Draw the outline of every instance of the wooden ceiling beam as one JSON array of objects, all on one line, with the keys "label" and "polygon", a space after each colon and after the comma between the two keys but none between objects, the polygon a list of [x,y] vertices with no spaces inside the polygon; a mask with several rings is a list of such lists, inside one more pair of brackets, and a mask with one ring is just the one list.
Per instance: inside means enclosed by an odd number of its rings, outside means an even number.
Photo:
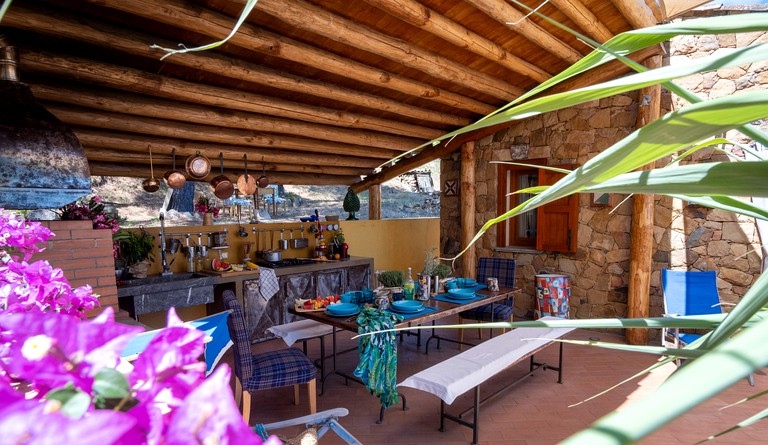
[{"label": "wooden ceiling beam", "polygon": [[[283,21],[288,24],[365,51],[372,53],[446,81],[505,100],[511,101],[525,92],[522,88],[507,83],[496,78],[472,69],[452,60],[399,39],[394,38],[331,13],[301,0],[259,0],[255,6],[255,10],[266,13]],[[240,4],[244,4],[244,0],[236,0]]]},{"label": "wooden ceiling beam", "polygon": [[407,151],[421,144],[424,140],[401,137],[379,133],[361,131],[290,120],[230,110],[220,111],[209,107],[113,92],[92,92],[83,88],[76,88],[44,83],[35,83],[30,85],[35,97],[41,100],[80,106],[93,109],[143,117],[158,118],[206,125],[214,122],[221,127],[238,129],[247,128],[253,131],[292,135],[297,134],[310,138],[349,144],[390,149],[398,151]]},{"label": "wooden ceiling beam", "polygon": [[555,55],[561,59],[569,63],[574,63],[582,58],[582,54],[567,44],[551,34],[529,19],[520,11],[504,1],[492,0],[464,0],[483,12],[495,20],[509,27],[509,29],[522,35],[545,50]]},{"label": "wooden ceiling beam", "polygon": [[[312,67],[377,87],[383,87],[405,94],[485,115],[493,110],[493,106],[462,95],[458,94],[364,64],[258,28],[245,22],[228,43],[252,51],[256,51],[274,57],[306,65],[310,61]],[[233,18],[202,8],[189,8],[188,4],[175,0],[165,0],[161,6],[156,0],[87,0],[93,3],[171,25],[184,28],[197,33],[203,33],[215,40],[230,33],[233,25]]]},{"label": "wooden ceiling beam", "polygon": [[[249,169],[249,174],[257,176],[264,170],[270,175],[275,172],[282,172],[337,175],[346,176],[363,176],[369,174],[371,170],[362,168],[327,166],[312,164],[285,164],[265,163],[263,170],[261,162],[251,158],[248,163]],[[118,164],[146,164],[148,156],[146,150],[144,153],[124,151],[117,149],[106,149],[99,147],[92,147],[83,145],[88,161]],[[156,157],[153,149],[153,163],[156,176],[161,176],[164,171],[172,169],[172,157],[161,155]],[[224,164],[224,171],[226,175],[244,174],[245,165],[243,159],[225,159]],[[212,168],[207,180],[219,175],[221,170],[219,160],[210,157]],[[186,157],[177,153],[177,168],[184,172],[184,164]]]},{"label": "wooden ceiling beam", "polygon": [[[200,53],[185,53],[166,59],[165,64],[174,64],[224,77],[284,90],[347,103],[389,113],[395,116],[402,116],[447,125],[465,125],[466,118],[458,117],[448,113],[433,111],[366,93],[313,80],[278,72],[212,52],[207,51]],[[3,25],[14,28],[101,46],[115,52],[123,52],[157,61],[165,54],[160,50],[150,48],[149,44],[154,43],[164,46],[173,46],[177,44],[146,35],[100,23],[92,26],[68,15],[57,13],[48,14],[16,5],[8,10],[3,18]]]},{"label": "wooden ceiling beam", "polygon": [[[76,57],[62,57],[48,53],[29,51],[24,51],[21,55],[21,68],[24,73],[37,73],[125,91],[206,105],[257,113],[290,119],[349,128],[358,128],[424,139],[432,139],[442,134],[441,130],[365,115],[298,103],[247,92],[184,81],[138,70]],[[466,124],[472,123],[469,119],[465,119]]]},{"label": "wooden ceiling beam", "polygon": [[614,5],[634,28],[638,29],[657,25],[656,17],[655,19],[653,12],[646,4],[644,0],[610,0]]},{"label": "wooden ceiling beam", "polygon": [[57,103],[45,103],[46,108],[66,124],[93,128],[117,130],[130,133],[147,134],[158,136],[236,145],[266,148],[278,148],[323,154],[329,153],[385,159],[389,159],[397,155],[397,151],[344,144],[336,144],[326,141],[290,136],[266,134],[247,130],[239,130],[151,118],[147,118],[83,109]]},{"label": "wooden ceiling beam", "polygon": [[551,74],[531,63],[513,54],[494,42],[463,27],[444,16],[414,0],[364,0],[368,3],[406,22],[423,29],[461,48],[467,49],[480,56],[493,61],[507,68],[530,78],[538,83],[542,83],[551,77]]},{"label": "wooden ceiling beam", "polygon": [[594,14],[579,0],[550,0],[550,2],[558,8],[562,12],[573,21],[584,31],[599,43],[603,43],[614,36],[612,32],[603,24],[598,17]]},{"label": "wooden ceiling beam", "polygon": [[187,157],[199,152],[209,158],[217,166],[220,152],[227,159],[241,159],[245,153],[250,159],[260,164],[262,159],[269,163],[297,164],[301,165],[309,163],[327,167],[355,167],[371,171],[381,163],[381,161],[364,157],[342,156],[337,154],[327,153],[321,155],[271,148],[264,149],[184,140],[153,137],[131,134],[125,134],[103,131],[80,127],[73,127],[74,132],[83,145],[95,148],[111,149],[145,154],[145,163],[148,159],[147,155],[149,146],[155,155],[170,157],[175,148],[178,156]]},{"label": "wooden ceiling beam", "polygon": [[[312,174],[280,172],[276,172],[268,175],[271,184],[294,185],[341,185],[348,186],[359,180],[359,176],[347,176],[324,174]],[[137,178],[150,178],[150,172],[149,166],[106,163],[96,161],[89,162],[89,166],[91,175],[100,176],[132,177]],[[235,181],[238,177],[233,174],[228,178]],[[162,173],[158,174],[156,171],[155,178],[162,177]]]}]

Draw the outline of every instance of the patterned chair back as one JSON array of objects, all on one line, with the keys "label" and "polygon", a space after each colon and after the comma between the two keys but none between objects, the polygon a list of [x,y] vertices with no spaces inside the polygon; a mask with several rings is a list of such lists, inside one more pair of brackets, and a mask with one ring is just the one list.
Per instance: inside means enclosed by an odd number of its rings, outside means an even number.
[{"label": "patterned chair back", "polygon": [[235,374],[243,384],[249,381],[253,373],[252,353],[250,343],[250,338],[248,332],[242,307],[233,291],[227,289],[223,294],[223,298],[224,308],[232,311],[231,315],[227,320],[230,336],[234,344],[234,362]]},{"label": "patterned chair back", "polygon": [[479,259],[477,269],[477,280],[478,284],[485,284],[487,277],[497,277],[500,287],[515,288],[515,275],[516,263],[514,259],[498,258],[492,258],[484,257]]}]

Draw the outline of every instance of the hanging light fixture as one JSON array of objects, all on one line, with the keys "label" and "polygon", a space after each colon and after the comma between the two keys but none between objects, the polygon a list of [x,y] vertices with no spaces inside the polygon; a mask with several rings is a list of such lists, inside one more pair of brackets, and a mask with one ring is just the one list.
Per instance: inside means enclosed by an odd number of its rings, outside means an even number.
[{"label": "hanging light fixture", "polygon": [[0,158],[0,208],[15,209],[34,209],[57,208],[70,203],[91,192],[91,180],[88,162],[81,145],[72,131],[36,101],[28,85],[19,81],[16,50],[0,36],[0,104]]}]

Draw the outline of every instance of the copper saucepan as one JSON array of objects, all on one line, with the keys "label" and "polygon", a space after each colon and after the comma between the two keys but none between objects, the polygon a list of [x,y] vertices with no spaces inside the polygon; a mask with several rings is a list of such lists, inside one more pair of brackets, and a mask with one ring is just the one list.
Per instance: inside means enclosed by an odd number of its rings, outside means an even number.
[{"label": "copper saucepan", "polygon": [[188,157],[185,164],[187,172],[192,179],[201,180],[208,176],[211,170],[211,164],[208,158],[202,155],[198,150],[195,155]]},{"label": "copper saucepan", "polygon": [[186,178],[182,172],[176,169],[176,152],[175,147],[172,152],[173,160],[173,169],[166,172],[164,176],[165,181],[170,187],[174,189],[178,189],[183,188],[186,182]]},{"label": "copper saucepan", "polygon": [[247,155],[244,155],[244,165],[245,167],[244,174],[239,177],[237,181],[237,188],[241,195],[251,195],[255,193],[257,186],[256,180],[253,176],[248,174],[247,165]]},{"label": "copper saucepan", "polygon": [[223,153],[220,153],[220,175],[212,179],[210,184],[213,190],[214,195],[218,198],[223,200],[231,197],[234,192],[234,184],[224,175],[223,164]]},{"label": "copper saucepan", "polygon": [[264,157],[262,157],[262,175],[257,179],[257,183],[258,187],[263,188],[267,187],[269,184],[269,180],[265,173],[265,170]]}]

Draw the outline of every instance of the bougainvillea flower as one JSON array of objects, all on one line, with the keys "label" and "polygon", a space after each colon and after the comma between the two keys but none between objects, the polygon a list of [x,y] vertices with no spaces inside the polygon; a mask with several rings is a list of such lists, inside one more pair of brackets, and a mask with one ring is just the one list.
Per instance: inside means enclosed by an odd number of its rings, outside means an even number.
[{"label": "bougainvillea flower", "polygon": [[24,381],[34,382],[35,387],[42,395],[49,390],[70,383],[86,392],[90,392],[94,376],[105,367],[115,367],[119,361],[119,356],[129,340],[140,331],[140,327],[125,325],[113,322],[112,308],[107,308],[102,315],[88,322],[84,322],[75,317],[50,312],[5,314],[0,319],[0,328],[4,333],[3,342],[10,342],[8,357],[0,362],[3,369],[13,378]]},{"label": "bougainvillea flower", "polygon": [[223,365],[215,370],[202,384],[189,394],[183,405],[172,413],[166,436],[166,445],[184,445],[192,443],[216,443],[221,445],[236,444],[262,444],[261,440],[244,421],[235,403],[230,387],[230,370],[228,366]]}]

